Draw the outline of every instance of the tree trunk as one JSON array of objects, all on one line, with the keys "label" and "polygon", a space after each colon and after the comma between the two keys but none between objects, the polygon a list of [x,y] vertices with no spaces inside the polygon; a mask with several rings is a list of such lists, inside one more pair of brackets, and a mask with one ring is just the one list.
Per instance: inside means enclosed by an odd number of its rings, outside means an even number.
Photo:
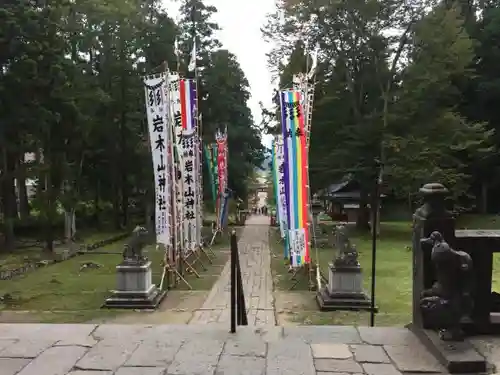
[{"label": "tree trunk", "polygon": [[22,178],[19,178],[18,181],[19,204],[19,212],[21,220],[25,220],[30,217],[31,211],[30,213],[30,208],[27,189],[26,183],[26,179]]},{"label": "tree trunk", "polygon": [[129,212],[128,208],[129,204],[129,194],[127,180],[125,173],[122,176],[122,183],[121,192],[122,190],[121,198],[122,222],[122,226],[126,228],[128,224]]},{"label": "tree trunk", "polygon": [[[127,101],[126,97],[127,83],[126,81],[127,77],[126,70],[122,68],[121,81],[121,98],[120,131],[120,150],[122,163],[120,163],[121,179],[121,194],[122,222],[123,227],[128,226],[128,220],[129,212],[128,208],[129,204],[129,189],[127,177],[127,171],[125,167],[127,158],[126,145],[126,131],[127,109]],[[125,39],[120,30],[120,39],[121,43],[120,56],[120,60],[124,63],[126,59],[125,54]]]},{"label": "tree trunk", "polygon": [[75,208],[74,208],[65,209],[64,215],[65,215],[64,229],[65,239],[68,243],[73,241],[75,240],[76,230],[76,217]]},{"label": "tree trunk", "polygon": [[372,229],[375,224],[376,230],[376,235],[379,236],[380,234],[380,225],[381,221],[380,214],[380,204],[379,207],[377,209],[377,221],[374,225],[373,209],[371,207],[370,212],[370,229]]},{"label": "tree trunk", "polygon": [[368,195],[365,190],[364,192],[362,189],[359,205],[358,213],[356,223],[356,228],[361,231],[369,231],[370,229],[370,215],[368,206],[367,201],[368,203]]},{"label": "tree trunk", "polygon": [[[114,225],[115,229],[120,230],[121,228],[121,214],[120,205],[119,190],[115,179],[113,186],[114,195],[113,200],[113,213]],[[115,172],[115,176],[116,178],[116,174]]]},{"label": "tree trunk", "polygon": [[11,252],[15,249],[15,244],[14,221],[17,215],[14,180],[13,175],[13,170],[12,166],[16,164],[12,161],[12,155],[4,149],[3,156],[3,170],[5,174],[2,183],[2,187],[1,191],[2,195],[2,202],[4,225],[4,238],[3,249],[7,252]]},{"label": "tree trunk", "polygon": [[55,213],[54,203],[52,198],[53,196],[52,174],[51,171],[48,171],[46,179],[46,188],[45,192],[46,198],[46,205],[47,213],[46,211],[45,232],[45,243],[46,241],[45,251],[52,253],[54,252],[54,229],[53,224]]},{"label": "tree trunk", "polygon": [[145,213],[145,218],[144,222],[146,223],[146,228],[148,229],[149,233],[154,233],[155,231],[155,224],[153,219],[154,217],[154,208],[149,199],[148,199],[146,204]]},{"label": "tree trunk", "polygon": [[94,212],[93,217],[95,225],[98,229],[100,226],[100,182],[97,178],[95,189],[94,204]]},{"label": "tree trunk", "polygon": [[482,182],[481,185],[481,213],[483,214],[487,214],[488,212],[488,185],[486,182]]}]

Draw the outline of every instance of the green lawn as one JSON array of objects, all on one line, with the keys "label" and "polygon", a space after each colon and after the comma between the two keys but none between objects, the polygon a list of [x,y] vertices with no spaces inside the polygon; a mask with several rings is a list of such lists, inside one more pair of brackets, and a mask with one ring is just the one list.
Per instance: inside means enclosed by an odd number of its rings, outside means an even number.
[{"label": "green lawn", "polygon": [[[68,245],[62,244],[56,245],[53,256],[42,251],[44,244],[43,242],[36,243],[35,240],[26,239],[20,248],[11,253],[0,253],[0,271],[5,270],[10,270],[18,268],[28,263],[34,263],[46,259],[55,258],[64,251],[68,249]],[[86,229],[78,233],[78,235],[81,239],[74,245],[76,248],[81,245],[88,245],[129,232],[125,230],[118,231],[102,230],[99,231]]]},{"label": "green lawn", "polygon": [[[95,254],[89,253],[62,262],[39,269],[24,276],[10,280],[0,281],[0,296],[7,294],[13,297],[11,301],[0,305],[0,311],[28,311],[39,317],[38,321],[49,322],[84,322],[97,318],[116,315],[123,312],[117,311],[112,311],[100,308],[104,301],[110,294],[110,290],[114,289],[116,280],[115,267],[121,260],[121,254]],[[186,278],[193,288],[199,290],[206,290],[210,289],[220,273],[229,255],[227,239],[222,239],[213,249],[217,256],[212,265],[202,257],[207,270],[203,271],[199,264],[195,267],[202,278],[197,279],[194,274],[187,274]],[[145,249],[145,253],[153,263],[153,282],[159,284],[163,270],[161,264],[163,253],[156,250],[154,246],[150,246]],[[122,252],[123,241],[98,250],[106,252]],[[80,272],[81,264],[90,261],[99,264],[103,267]],[[184,285],[180,284],[177,289],[188,289]]]},{"label": "green lawn", "polygon": [[[376,303],[379,309],[376,319],[377,325],[403,325],[409,323],[411,314],[412,276],[411,227],[411,222],[389,222],[381,224],[381,234],[377,245],[376,296]],[[307,292],[308,282],[305,274],[295,289],[299,293],[306,295],[309,302],[302,312],[298,312],[295,317],[295,321],[300,324],[358,324],[367,325],[369,313],[341,312],[319,312],[314,300],[315,292]],[[360,234],[352,231],[350,236],[352,243],[356,245],[360,255],[359,259],[363,269],[365,287],[369,294],[371,286],[371,266],[372,252],[371,237],[369,233]],[[292,282],[283,259],[283,247],[277,243],[277,232],[273,231],[271,242],[274,254],[272,266],[276,290],[289,290]],[[470,216],[461,219],[457,224],[457,228],[475,228],[500,229],[500,220],[497,222],[495,217],[490,216],[486,217]],[[335,252],[331,247],[322,249],[311,249],[312,264],[315,264],[317,258],[323,275],[328,278],[328,263],[332,261]],[[494,261],[494,282],[493,289],[500,291],[500,257],[496,257]]]}]

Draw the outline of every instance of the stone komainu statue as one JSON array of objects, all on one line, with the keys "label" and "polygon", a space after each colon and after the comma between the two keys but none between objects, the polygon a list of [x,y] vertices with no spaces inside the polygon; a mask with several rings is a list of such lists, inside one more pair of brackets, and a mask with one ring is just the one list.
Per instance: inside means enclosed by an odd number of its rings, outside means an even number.
[{"label": "stone komainu statue", "polygon": [[427,238],[421,240],[422,245],[432,245],[431,261],[435,268],[436,281],[431,288],[423,291],[420,302],[420,307],[424,321],[428,322],[439,331],[440,338],[446,341],[463,340],[463,334],[460,323],[463,317],[469,316],[473,307],[473,300],[471,294],[473,290],[473,279],[472,275],[473,265],[470,255],[465,252],[452,249],[447,242],[445,242],[441,233],[435,231]]},{"label": "stone komainu statue", "polygon": [[147,242],[148,234],[149,234],[147,229],[138,225],[132,232],[131,236],[127,243],[124,245],[124,249],[122,255],[124,261],[131,262],[141,262],[147,260],[147,258],[143,256],[142,251]]}]

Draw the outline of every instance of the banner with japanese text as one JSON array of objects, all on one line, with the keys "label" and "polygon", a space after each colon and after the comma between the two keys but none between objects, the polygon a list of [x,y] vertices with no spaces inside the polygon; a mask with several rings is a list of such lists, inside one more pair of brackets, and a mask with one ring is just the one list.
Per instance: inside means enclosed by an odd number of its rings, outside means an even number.
[{"label": "banner with japanese text", "polygon": [[219,228],[222,228],[224,212],[222,209],[222,205],[223,203],[222,198],[225,194],[228,187],[227,182],[227,132],[216,132],[217,154],[217,161],[218,183],[218,190],[219,204],[220,206],[218,214],[218,222]]},{"label": "banner with japanese text", "polygon": [[[285,165],[284,150],[283,137],[279,135],[275,137],[274,147],[275,145],[275,161],[276,169],[275,167],[276,181],[276,200],[279,224],[281,237],[285,239],[288,230],[287,209],[285,182]],[[285,251],[285,257],[288,258],[288,249],[286,246]]]},{"label": "banner with japanese text", "polygon": [[146,102],[146,107],[149,135],[151,146],[155,185],[155,222],[157,242],[169,246],[171,243],[170,222],[171,198],[171,187],[170,174],[168,169],[171,164],[168,162],[169,150],[170,134],[168,110],[168,103],[165,93],[166,83],[166,74],[161,74],[157,75],[144,77],[144,81]]},{"label": "banner with japanese text", "polygon": [[182,148],[181,167],[183,179],[183,208],[184,216],[183,220],[184,244],[183,249],[187,252],[196,250],[198,244],[198,229],[199,231],[197,218],[199,214],[199,210],[197,188],[199,176],[198,172],[195,168],[196,151],[197,141],[196,142],[197,135],[195,129],[183,131],[181,142]]},{"label": "banner with japanese text", "polygon": [[212,199],[214,207],[214,211],[215,211],[216,203],[216,199],[217,193],[215,181],[216,178],[215,173],[215,169],[213,163],[213,147],[210,143],[209,145],[204,145],[203,148],[204,148],[205,160],[208,171],[210,187],[211,187],[211,191]]},{"label": "banner with japanese text", "polygon": [[306,143],[304,109],[304,94],[298,90],[287,90],[280,93],[281,118],[283,143],[285,192],[288,230],[289,230],[289,242],[291,265],[297,267],[310,262],[309,250],[308,209],[308,155]]}]

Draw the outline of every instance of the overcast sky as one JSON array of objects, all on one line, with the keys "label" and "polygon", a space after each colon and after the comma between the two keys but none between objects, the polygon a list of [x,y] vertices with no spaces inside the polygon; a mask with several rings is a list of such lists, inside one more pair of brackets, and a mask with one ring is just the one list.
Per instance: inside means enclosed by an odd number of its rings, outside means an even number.
[{"label": "overcast sky", "polygon": [[[266,107],[270,107],[273,87],[271,83],[271,74],[267,67],[266,53],[271,47],[263,41],[260,29],[264,24],[266,14],[274,10],[275,0],[205,0],[206,5],[213,5],[219,10],[214,16],[214,21],[218,23],[222,30],[217,35],[223,46],[236,56],[250,84],[251,98],[248,104],[251,110],[256,123],[259,124],[261,120],[259,101],[263,102]],[[179,3],[169,0],[163,0],[166,7],[174,19],[178,16]],[[263,143],[267,146],[271,145],[270,137],[266,136]]]}]

